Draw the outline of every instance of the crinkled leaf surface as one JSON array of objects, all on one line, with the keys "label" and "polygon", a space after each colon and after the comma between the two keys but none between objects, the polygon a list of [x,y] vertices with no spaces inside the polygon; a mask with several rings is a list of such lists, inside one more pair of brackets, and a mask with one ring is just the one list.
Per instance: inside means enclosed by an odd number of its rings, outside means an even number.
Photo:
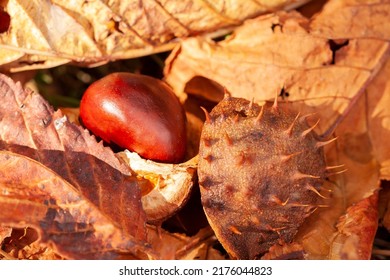
[{"label": "crinkled leaf surface", "polygon": [[32,227],[39,232],[40,241],[54,248],[56,252],[66,258],[83,259],[96,259],[143,258],[147,257],[146,253],[150,250],[147,246],[131,237],[93,204],[82,195],[79,191],[48,168],[38,162],[26,157],[6,151],[0,151],[0,204],[1,212],[0,223],[18,227]]},{"label": "crinkled leaf surface", "polygon": [[216,84],[225,88],[234,96],[257,101],[272,100],[279,94],[281,102],[286,101],[303,114],[317,113],[312,118],[313,123],[320,118],[316,131],[327,136],[338,137],[337,141],[326,147],[327,165],[332,166],[345,165],[335,170],[323,188],[329,207],[317,210],[302,227],[295,241],[302,245],[308,258],[321,259],[357,258],[364,259],[370,258],[373,239],[378,225],[377,196],[380,179],[388,179],[390,152],[385,139],[389,139],[390,126],[388,120],[390,115],[388,99],[390,86],[388,79],[390,63],[388,59],[390,28],[382,23],[390,20],[389,3],[381,0],[374,4],[369,1],[330,1],[324,6],[323,10],[310,20],[295,12],[270,14],[248,21],[223,41],[216,42],[203,38],[190,38],[172,52],[165,69],[166,79],[184,101],[188,96],[195,95],[217,102],[221,99],[224,90],[216,91]]},{"label": "crinkled leaf surface", "polygon": [[[141,204],[141,191],[138,179],[131,173],[129,167],[123,164],[110,149],[106,148],[85,130],[78,126],[67,121],[66,117],[59,111],[55,112],[39,94],[23,89],[19,83],[15,84],[10,78],[0,75],[0,93],[2,101],[0,107],[0,147],[2,151],[12,152],[18,155],[4,155],[3,172],[2,179],[4,183],[2,194],[5,201],[8,194],[14,192],[6,188],[18,188],[17,195],[14,201],[0,204],[2,214],[19,208],[18,204],[32,200],[32,204],[43,203],[40,207],[46,211],[58,208],[57,201],[66,204],[68,193],[74,193],[79,201],[74,205],[66,206],[75,208],[68,219],[77,219],[77,203],[83,203],[95,207],[95,211],[106,219],[105,223],[111,222],[111,227],[121,231],[122,237],[126,237],[130,241],[138,240],[146,243],[146,231],[145,227],[146,217]],[[1,214],[0,219],[0,224],[17,224],[24,221],[21,216],[13,215],[5,216]],[[11,172],[6,162],[12,162],[15,157],[19,165],[13,167],[19,172],[26,172],[21,179]],[[39,173],[38,169],[44,172],[53,172],[50,177],[58,177],[47,182]],[[60,185],[57,193],[50,200],[50,193],[54,187],[53,182]],[[33,203],[34,195],[38,195],[40,191],[44,192],[45,198]],[[28,178],[28,168],[33,168],[32,177]],[[49,237],[41,237],[52,242],[57,243]],[[83,242],[82,235],[79,235],[79,243]],[[31,213],[20,208],[21,213]],[[98,227],[98,230],[104,231],[106,227]],[[34,220],[33,225],[37,225],[38,220]],[[23,162],[27,167],[23,171]],[[77,257],[75,252],[70,256]],[[94,227],[92,219],[90,226]],[[80,251],[81,257],[85,254]],[[26,189],[21,188],[26,184]],[[38,175],[38,179],[33,178]]]},{"label": "crinkled leaf surface", "polygon": [[289,9],[308,1],[306,0],[274,0],[270,1],[258,0],[237,1],[223,0],[213,1],[197,0],[171,1],[167,0],[159,1],[155,0],[139,1],[135,0],[95,1],[78,0],[74,1],[58,0],[8,0],[4,9],[11,19],[9,26],[4,26],[0,32],[0,64],[3,69],[14,71],[52,67],[69,62],[76,62],[86,65],[95,65],[118,59],[140,56],[171,49],[177,42],[176,38],[183,38],[198,34],[210,33],[222,29],[239,25],[246,19],[276,9]]}]

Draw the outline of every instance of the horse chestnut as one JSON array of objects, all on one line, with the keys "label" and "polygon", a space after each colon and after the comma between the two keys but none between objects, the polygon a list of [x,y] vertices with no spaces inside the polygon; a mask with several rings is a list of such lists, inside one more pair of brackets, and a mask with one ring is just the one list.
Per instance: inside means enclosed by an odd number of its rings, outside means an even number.
[{"label": "horse chestnut", "polygon": [[80,106],[80,115],[82,123],[93,133],[108,143],[113,143],[122,148],[128,149],[147,159],[163,162],[177,163],[184,159],[186,148],[186,118],[184,110],[176,96],[166,83],[160,80],[148,76],[128,73],[120,72],[108,75],[90,85],[83,95]]}]

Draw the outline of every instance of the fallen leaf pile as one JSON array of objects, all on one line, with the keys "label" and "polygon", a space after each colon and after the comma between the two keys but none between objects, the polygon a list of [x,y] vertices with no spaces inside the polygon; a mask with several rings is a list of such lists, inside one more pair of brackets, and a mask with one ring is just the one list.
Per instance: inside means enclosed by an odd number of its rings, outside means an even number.
[{"label": "fallen leaf pile", "polygon": [[6,2],[6,10],[12,21],[0,29],[0,64],[4,70],[16,71],[51,67],[70,62],[76,62],[83,65],[96,65],[119,59],[142,56],[171,49],[177,42],[176,38],[185,38],[196,34],[215,33],[227,33],[223,29],[239,25],[246,19],[280,8],[290,9],[303,3],[308,0],[242,1],[235,2],[225,1],[205,1],[201,0],[169,1],[133,1],[129,0],[101,1],[90,1],[78,0],[69,2],[65,0],[11,0]]},{"label": "fallen leaf pile", "polygon": [[[248,21],[226,40],[217,43],[201,37],[189,39],[174,50],[165,71],[166,79],[184,101],[193,98],[210,99],[218,103],[224,92],[217,89],[224,87],[234,96],[261,102],[274,99],[279,92],[284,99],[303,114],[315,113],[320,122],[317,128],[318,133],[331,134],[339,139],[326,152],[328,166],[345,166],[348,171],[331,177],[328,188],[332,193],[331,207],[316,212],[301,229],[296,238],[303,247],[309,258],[369,258],[377,224],[377,208],[376,201],[381,179],[389,179],[389,149],[384,139],[388,139],[389,129],[387,121],[389,114],[387,102],[389,88],[387,79],[390,69],[388,56],[390,29],[381,23],[385,17],[389,20],[390,14],[385,12],[390,6],[386,2],[373,5],[361,3],[353,5],[353,0],[343,4],[338,1],[329,1],[320,13],[311,20],[293,12],[289,13],[282,12],[265,16]],[[361,231],[353,226],[350,207],[354,207],[358,221],[370,225],[370,230]],[[378,22],[374,31],[370,25],[361,23],[368,19]],[[346,249],[342,246],[349,246],[349,255],[345,256]],[[355,20],[345,20],[353,15]],[[329,13],[335,20],[330,22]],[[354,23],[359,22],[359,29]],[[355,210],[361,206],[365,209]],[[356,18],[357,13],[361,18]]]},{"label": "fallen leaf pile", "polygon": [[[71,123],[60,109],[56,111],[36,92],[26,89],[5,75],[0,74],[0,258],[83,259],[219,259],[228,258],[206,221],[200,203],[196,178],[196,156],[204,115],[201,106],[211,110],[226,93],[262,104],[275,98],[307,116],[313,126],[319,119],[315,131],[326,139],[338,138],[325,147],[326,165],[330,167],[328,177],[323,187],[328,207],[319,208],[303,223],[290,244],[275,243],[262,259],[372,259],[374,239],[379,226],[390,231],[390,192],[385,180],[390,180],[390,147],[387,142],[390,137],[390,67],[389,50],[390,28],[384,23],[390,21],[390,1],[328,0],[313,16],[305,14],[305,9],[262,14],[276,7],[285,7],[297,1],[273,1],[272,7],[253,0],[235,7],[230,1],[219,1],[220,5],[212,6],[205,1],[184,1],[174,7],[167,1],[144,1],[142,6],[126,6],[128,1],[111,1],[110,6],[98,0],[80,6],[81,1],[34,1],[10,0],[4,10],[11,15],[10,29],[0,34],[0,64],[3,71],[44,68],[71,62],[83,63],[92,66],[112,60],[148,54],[174,47],[165,63],[164,78],[181,100],[187,112],[190,162],[179,165],[156,165],[127,152],[114,153],[78,124]],[[233,32],[218,40],[212,40],[207,34],[237,25]],[[184,228],[201,220],[192,233],[174,230],[177,224]],[[38,20],[36,10],[39,5],[44,11],[45,18]],[[20,35],[21,25],[33,29],[24,33],[38,36]],[[316,3],[308,3],[307,7],[316,7]],[[24,24],[15,25],[16,18]]]}]

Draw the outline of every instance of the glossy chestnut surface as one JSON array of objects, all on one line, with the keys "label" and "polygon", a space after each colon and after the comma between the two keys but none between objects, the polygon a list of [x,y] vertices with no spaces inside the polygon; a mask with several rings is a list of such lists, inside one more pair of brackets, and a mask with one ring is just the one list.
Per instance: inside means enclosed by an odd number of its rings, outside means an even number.
[{"label": "glossy chestnut surface", "polygon": [[80,116],[83,124],[94,134],[108,143],[112,143],[135,152],[144,158],[162,162],[178,163],[184,159],[186,148],[186,119],[184,110],[178,99],[169,86],[162,81],[148,76],[128,73],[118,72],[106,76],[90,85],[83,95],[80,106]]}]

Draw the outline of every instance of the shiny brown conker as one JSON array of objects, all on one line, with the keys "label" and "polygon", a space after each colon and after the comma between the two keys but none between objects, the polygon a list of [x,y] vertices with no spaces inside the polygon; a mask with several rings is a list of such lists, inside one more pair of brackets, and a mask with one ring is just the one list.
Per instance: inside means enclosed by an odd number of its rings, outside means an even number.
[{"label": "shiny brown conker", "polygon": [[167,84],[162,81],[152,77],[143,75],[121,72],[110,74],[91,84],[84,93],[80,106],[80,117],[83,125],[96,135],[108,143],[113,143],[120,147],[130,150],[137,153],[144,158],[162,162],[177,163],[183,161],[186,150],[186,118],[184,110],[179,100]]}]

